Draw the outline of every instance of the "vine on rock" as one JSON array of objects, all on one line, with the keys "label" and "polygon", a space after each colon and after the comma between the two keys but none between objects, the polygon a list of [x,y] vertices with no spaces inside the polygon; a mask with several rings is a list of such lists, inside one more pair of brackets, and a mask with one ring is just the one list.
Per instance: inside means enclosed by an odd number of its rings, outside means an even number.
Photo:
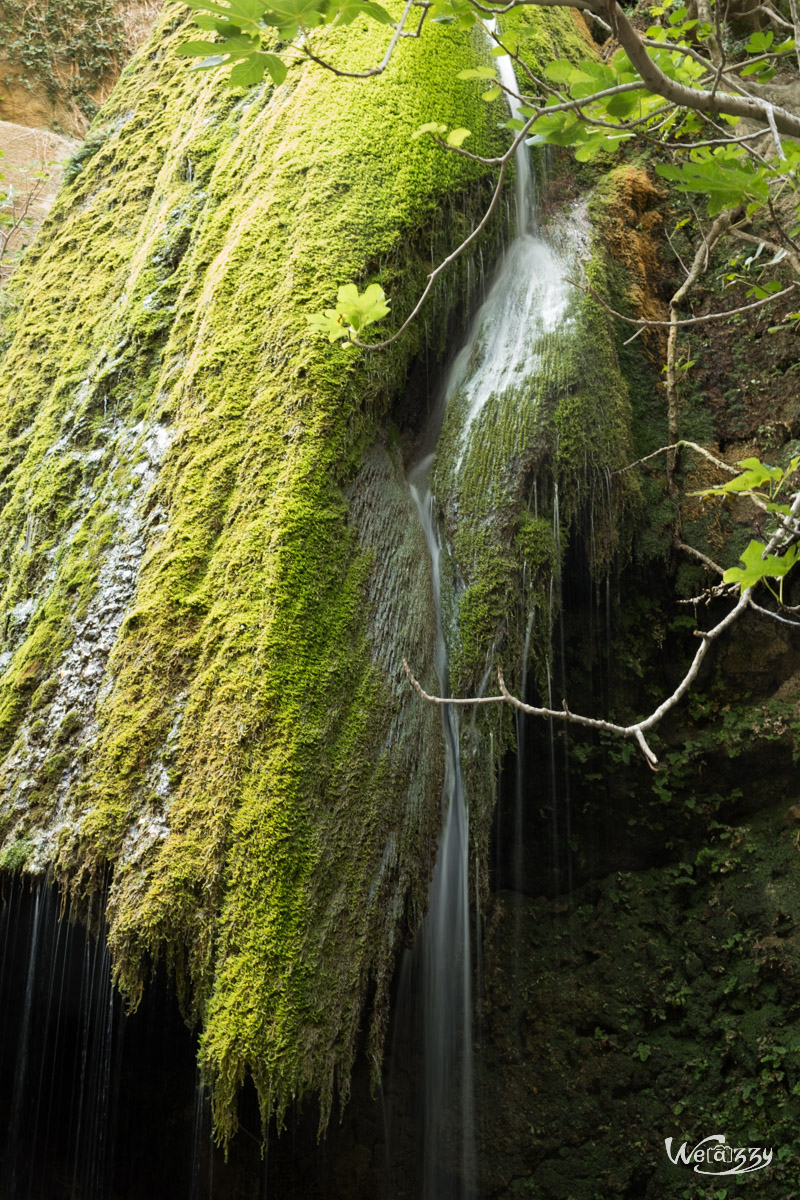
[{"label": "vine on rock", "polygon": [[107,0],[43,0],[35,5],[23,0],[3,0],[3,28],[2,59],[9,70],[5,82],[23,86],[30,90],[41,88],[53,106],[60,102],[78,110],[85,120],[93,117],[99,107],[95,95],[109,76],[118,72],[126,42],[124,23],[118,9]]}]

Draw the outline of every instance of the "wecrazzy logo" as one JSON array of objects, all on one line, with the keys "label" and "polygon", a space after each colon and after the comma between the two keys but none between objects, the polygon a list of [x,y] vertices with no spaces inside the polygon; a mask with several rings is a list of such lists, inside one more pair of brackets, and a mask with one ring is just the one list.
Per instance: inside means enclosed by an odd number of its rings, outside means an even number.
[{"label": "wecrazzy logo", "polygon": [[693,1166],[695,1172],[707,1175],[735,1175],[754,1172],[771,1165],[773,1150],[759,1147],[734,1147],[727,1144],[726,1136],[722,1134],[712,1134],[700,1141],[692,1149],[685,1141],[673,1152],[673,1137],[665,1138],[665,1148],[670,1161],[675,1165]]}]

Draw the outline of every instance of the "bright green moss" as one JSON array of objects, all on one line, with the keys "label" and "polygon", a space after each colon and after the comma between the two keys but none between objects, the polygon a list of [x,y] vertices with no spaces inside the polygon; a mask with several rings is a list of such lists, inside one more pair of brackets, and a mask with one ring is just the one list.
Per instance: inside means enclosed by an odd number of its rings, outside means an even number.
[{"label": "bright green moss", "polygon": [[0,872],[18,872],[23,870],[33,851],[33,845],[30,839],[20,838],[5,846],[0,853]]},{"label": "bright green moss", "polygon": [[[304,315],[330,304],[341,282],[379,280],[390,295],[396,324],[414,304],[430,267],[469,231],[491,187],[479,167],[409,136],[426,120],[469,126],[475,149],[499,147],[498,114],[457,71],[488,54],[483,40],[436,27],[403,47],[386,76],[359,82],[297,67],[279,91],[232,92],[213,76],[189,73],[170,53],[186,36],[181,17],[169,13],[152,41],[124,73],[41,236],[16,278],[5,318],[0,414],[0,616],[10,657],[0,684],[0,743],[5,749],[5,845],[30,835],[34,868],[52,861],[74,894],[92,899],[114,867],[107,914],[116,979],[135,1005],[156,957],[173,969],[186,1013],[201,1022],[201,1060],[223,1140],[235,1132],[237,1090],[249,1072],[257,1085],[264,1121],[313,1088],[327,1120],[335,1079],[344,1100],[367,986],[375,988],[372,1049],[380,1055],[396,936],[407,905],[416,916],[424,903],[439,801],[440,737],[436,713],[410,717],[398,667],[407,645],[383,647],[399,629],[431,645],[425,572],[395,608],[419,613],[385,626],[375,581],[395,594],[384,560],[397,551],[400,580],[411,579],[407,492],[391,481],[387,455],[373,486],[363,474],[390,406],[426,336],[431,356],[444,353],[448,312],[466,300],[467,272],[462,264],[436,293],[427,314],[392,351],[375,357],[331,347],[308,334]],[[520,17],[519,30],[541,58],[585,53],[586,38],[571,15]],[[357,70],[380,60],[386,31],[357,24],[330,38],[329,55]],[[372,486],[398,527],[365,541],[368,513],[351,524],[344,490]],[[477,647],[494,612],[478,590],[468,633]],[[36,785],[23,819],[14,804],[24,772]],[[511,553],[492,579],[492,605],[515,566]],[[54,847],[51,825],[56,808],[69,816]]]},{"label": "bright green moss", "polygon": [[[115,976],[135,1004],[152,960],[161,956],[175,972],[185,1010],[202,1021],[201,1058],[222,1138],[235,1132],[237,1090],[248,1071],[256,1082],[265,1119],[314,1088],[328,1117],[335,1075],[344,1098],[368,981],[377,985],[373,1047],[380,1052],[394,944],[408,896],[423,904],[439,797],[435,772],[409,809],[409,784],[423,769],[398,747],[398,693],[371,641],[368,597],[377,562],[350,524],[342,489],[353,480],[426,334],[422,321],[390,352],[375,358],[329,346],[308,335],[304,316],[325,306],[343,281],[379,279],[391,297],[397,323],[413,304],[431,265],[467,232],[487,193],[479,168],[409,136],[428,119],[469,125],[477,148],[497,147],[496,113],[455,76],[486,48],[438,26],[406,45],[385,77],[359,82],[296,68],[282,89],[232,93],[213,77],[188,73],[169,53],[187,34],[169,14],[153,41],[127,69],[35,248],[14,281],[0,394],[0,557],[8,666],[0,684],[0,739],[5,749],[6,845],[16,845],[15,799],[22,767],[35,775],[37,804],[26,816],[40,869],[53,856],[50,827],[56,803],[71,816],[61,834],[57,869],[76,894],[93,895],[114,865],[108,915]],[[385,32],[355,24],[328,48],[356,70],[379,60]],[[438,292],[428,313],[430,351],[442,352],[448,306],[465,297],[463,268]],[[99,704],[91,670],[108,662]]]},{"label": "bright green moss", "polygon": [[[489,378],[501,379],[508,364],[518,363],[509,386],[500,385],[480,406],[464,381],[450,399],[437,450],[433,484],[448,536],[441,562],[452,689],[456,695],[495,690],[496,669],[501,666],[507,686],[518,695],[535,682],[539,703],[547,702],[552,674],[554,625],[560,611],[562,574],[569,552],[598,579],[608,572],[615,557],[627,554],[637,490],[631,475],[614,473],[633,458],[630,401],[609,316],[592,296],[575,287],[559,307],[557,292],[547,297],[540,317],[535,304],[530,311],[528,345],[503,347],[503,362],[494,364]],[[470,796],[472,838],[478,864],[486,861],[494,793],[491,759],[498,761],[517,733],[509,710],[499,706],[479,711],[462,741],[462,762]],[[601,239],[593,235],[582,208],[573,219],[573,232],[567,238],[556,228],[561,259],[542,258],[541,272],[584,275],[600,295],[609,293],[609,262]],[[491,340],[479,333],[472,361],[493,352]],[[591,242],[589,261],[579,262],[576,248]]]},{"label": "bright green moss", "polygon": [[[619,544],[619,518],[629,501],[632,484],[612,485],[607,474],[630,459],[630,421],[628,395],[605,314],[595,300],[575,294],[554,333],[531,347],[532,372],[519,386],[489,397],[471,432],[467,431],[465,407],[457,393],[448,410],[437,457],[435,491],[445,513],[451,552],[446,568],[450,591],[451,671],[456,690],[474,689],[485,670],[488,658],[494,653],[517,670],[531,608],[547,607],[555,618],[553,580],[557,581],[567,544],[576,531],[585,539],[589,564],[598,574],[607,568]],[[603,252],[598,248],[585,270],[594,287],[603,289]]]}]

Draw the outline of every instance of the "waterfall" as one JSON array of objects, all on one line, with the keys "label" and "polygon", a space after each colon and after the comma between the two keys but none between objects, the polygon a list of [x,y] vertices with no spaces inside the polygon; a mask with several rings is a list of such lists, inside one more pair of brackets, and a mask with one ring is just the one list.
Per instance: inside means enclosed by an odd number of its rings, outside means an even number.
[{"label": "waterfall", "polygon": [[[418,967],[423,981],[417,986],[422,1012],[422,1200],[469,1200],[478,1195],[473,1086],[472,965],[469,900],[469,807],[461,770],[458,715],[451,706],[441,710],[447,752],[442,832],[429,897],[429,912],[421,928]],[[536,396],[519,389],[539,371],[553,335],[562,333],[570,321],[571,288],[564,278],[568,260],[536,232],[535,188],[527,148],[521,144],[516,157],[516,236],[505,252],[495,279],[474,319],[465,344],[451,366],[438,409],[438,422],[451,420],[451,409],[456,410],[455,467],[448,480],[455,490],[463,488],[473,440],[478,436],[486,403],[504,394],[519,396],[519,404],[536,404]],[[441,695],[449,694],[447,631],[444,624],[440,562],[443,552],[430,476],[436,478],[435,455],[430,453],[409,473],[409,483],[430,557],[437,619],[436,667]],[[496,60],[501,80],[510,93],[511,115],[518,116],[517,84],[510,58]],[[521,615],[526,632],[520,674],[524,680],[534,620],[534,609]],[[522,824],[522,780],[518,780],[516,826],[518,835]],[[517,858],[515,875],[522,876],[522,865]]]}]

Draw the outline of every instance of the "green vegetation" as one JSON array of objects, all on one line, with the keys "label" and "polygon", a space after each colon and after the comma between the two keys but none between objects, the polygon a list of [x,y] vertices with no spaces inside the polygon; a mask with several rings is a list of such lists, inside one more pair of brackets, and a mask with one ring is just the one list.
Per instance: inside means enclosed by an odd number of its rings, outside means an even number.
[{"label": "green vegetation", "polygon": [[11,72],[5,82],[23,86],[29,90],[42,89],[53,106],[75,106],[83,117],[93,118],[98,108],[96,95],[108,78],[118,71],[125,44],[124,25],[118,8],[108,0],[73,0],[68,5],[52,0],[31,4],[23,0],[3,0],[4,32],[2,51],[3,66]]},{"label": "green vegetation", "polygon": [[[684,848],[680,862],[640,871],[621,870],[553,902],[506,895],[496,899],[492,943],[487,949],[488,1007],[494,1019],[481,1081],[488,1097],[484,1153],[514,1179],[514,1195],[587,1200],[640,1187],[671,1200],[723,1200],[739,1194],[743,1182],[754,1196],[796,1195],[800,1085],[797,1070],[797,988],[800,953],[797,907],[797,827],[773,808],[746,822],[711,821],[702,844]],[[673,1167],[665,1154],[664,1138],[696,1142],[714,1132],[726,1133],[729,1143],[773,1147],[773,1165],[742,1180],[710,1179]],[[510,988],[510,961],[516,962],[514,986]]]},{"label": "green vegetation", "polygon": [[[600,0],[589,15],[614,35],[618,48],[604,59],[528,55],[529,47],[516,43],[515,5],[484,5],[465,0],[438,0],[423,7],[416,30],[404,29],[413,5],[408,0],[382,60],[368,69],[369,76],[381,75],[399,49],[401,35],[424,37],[426,22],[447,22],[466,30],[501,15],[503,26],[489,30],[494,56],[512,55],[519,66],[514,115],[504,123],[520,143],[572,147],[578,163],[609,155],[637,138],[658,146],[672,161],[657,163],[656,170],[679,193],[704,197],[710,217],[763,214],[776,241],[775,263],[788,256],[796,277],[800,266],[793,238],[798,232],[797,168],[800,163],[800,116],[783,106],[785,87],[773,96],[768,88],[778,72],[782,83],[800,67],[796,13],[790,21],[776,13],[770,30],[755,28],[745,40],[734,27],[742,14],[717,11],[708,1],[691,11],[679,0],[648,7],[651,24],[643,33],[614,0]],[[292,66],[307,57],[338,73],[358,72],[358,66],[329,62],[315,46],[318,28],[369,19],[382,26],[392,23],[388,11],[373,0],[242,0],[186,0],[201,28],[216,35],[214,42],[188,42],[180,52],[197,59],[196,70],[227,66],[226,77],[235,85],[258,83],[267,72],[278,85]],[[427,135],[443,149],[459,155],[472,130],[462,122],[455,127],[440,118],[417,127],[416,135]],[[483,101],[491,106],[510,86],[488,65],[463,69],[458,78],[477,80]],[[796,278],[787,290],[775,278],[752,292],[760,298],[786,294],[798,284]],[[757,124],[742,136],[736,127],[744,118]],[[492,163],[506,165],[514,154],[513,146]],[[742,84],[746,79],[766,90],[756,95]],[[282,57],[273,51],[289,44]],[[788,217],[775,211],[779,201]],[[526,12],[528,0],[516,7]]]},{"label": "green vegetation", "polygon": [[[428,9],[422,38],[402,43],[389,72],[371,75],[391,36],[383,8],[361,3],[324,10],[311,1],[268,9],[216,6],[204,27],[224,42],[187,49],[188,23],[172,8],[148,49],[133,62],[67,172],[67,186],[4,301],[0,422],[0,619],[6,655],[0,686],[0,743],[4,756],[1,867],[55,872],[86,914],[112,874],[107,913],[115,979],[135,1006],[158,959],[174,973],[185,1014],[200,1027],[200,1056],[222,1142],[236,1132],[238,1091],[249,1074],[255,1082],[264,1124],[313,1091],[326,1124],[337,1092],[343,1102],[367,997],[372,997],[370,1052],[380,1061],[397,936],[424,910],[440,799],[442,749],[434,710],[419,716],[394,653],[410,627],[430,659],[432,617],[424,570],[413,578],[399,448],[387,430],[393,403],[426,353],[440,366],[449,330],[475,295],[466,257],[432,294],[428,329],[419,321],[381,356],[361,349],[351,336],[412,310],[433,267],[463,243],[483,216],[510,133],[490,54],[468,3]],[[521,684],[531,663],[544,681],[565,552],[581,543],[597,575],[628,550],[635,522],[648,528],[650,558],[666,554],[665,524],[644,513],[636,476],[606,477],[634,457],[632,419],[654,377],[641,342],[628,348],[606,305],[641,316],[648,266],[639,216],[619,222],[636,252],[629,261],[601,225],[619,199],[645,196],[644,170],[629,166],[608,172],[595,189],[587,290],[571,297],[557,362],[544,338],[535,407],[514,388],[487,403],[481,431],[456,471],[464,415],[456,401],[447,417],[435,470],[451,544],[444,563],[446,617],[456,686],[473,688],[485,672],[489,648],[514,663],[507,680]],[[553,111],[522,117],[550,143],[578,143],[581,162],[609,149],[592,124],[601,110],[621,129],[630,115],[590,96],[626,74],[625,62],[597,65],[585,26],[574,14],[523,9],[503,27],[552,100],[585,110],[590,122],[548,124]],[[464,732],[464,757],[475,781],[472,836],[484,874],[495,766],[512,730],[476,722]],[[730,204],[793,189],[777,168],[722,167]],[[180,55],[236,59],[230,88],[213,72],[188,72]],[[321,71],[298,46],[300,24],[314,35],[304,48],[370,77],[354,80]],[[648,1030],[638,1030],[625,1059],[658,1061]],[[702,78],[679,58],[672,76],[691,87]],[[669,134],[696,135],[679,105]],[[650,409],[649,451],[666,422]],[[649,137],[658,106],[644,96]],[[696,174],[671,181],[691,191]],[[477,756],[488,732],[494,752]],[[719,874],[711,858],[696,870]],[[772,280],[753,284],[770,298]]]},{"label": "green vegetation", "polygon": [[[357,83],[296,66],[279,89],[232,90],[208,74],[186,76],[173,51],[186,39],[185,23],[173,10],[124,76],[78,157],[46,228],[8,288],[3,327],[0,622],[9,656],[0,684],[0,740],[5,754],[2,829],[5,847],[30,843],[29,870],[54,868],[86,913],[114,868],[107,912],[115,978],[134,1006],[157,958],[174,972],[186,1016],[201,1026],[201,1058],[222,1140],[235,1132],[237,1093],[247,1073],[256,1081],[264,1122],[312,1090],[327,1121],[336,1084],[344,1101],[365,997],[373,996],[371,1049],[380,1061],[396,936],[424,910],[441,789],[441,746],[437,714],[419,713],[388,647],[405,627],[423,647],[432,622],[426,572],[415,567],[417,590],[396,602],[397,580],[385,574],[411,516],[387,450],[373,510],[395,504],[395,530],[385,533],[359,504],[374,480],[389,407],[426,339],[421,324],[378,362],[353,348],[344,364],[310,333],[307,321],[343,277],[375,277],[401,308],[411,303],[431,266],[463,239],[486,202],[486,168],[410,138],[432,109],[469,114],[476,146],[491,153],[505,140],[488,105],[451,80],[483,53],[469,33],[440,27],[410,47],[391,75]],[[470,295],[466,265],[432,296],[431,362],[445,350],[449,314],[465,309]],[[374,29],[358,20],[345,31],[349,61],[369,67],[379,45]],[[547,45],[580,37],[570,16],[547,21]],[[335,51],[344,34],[325,33]]]}]

